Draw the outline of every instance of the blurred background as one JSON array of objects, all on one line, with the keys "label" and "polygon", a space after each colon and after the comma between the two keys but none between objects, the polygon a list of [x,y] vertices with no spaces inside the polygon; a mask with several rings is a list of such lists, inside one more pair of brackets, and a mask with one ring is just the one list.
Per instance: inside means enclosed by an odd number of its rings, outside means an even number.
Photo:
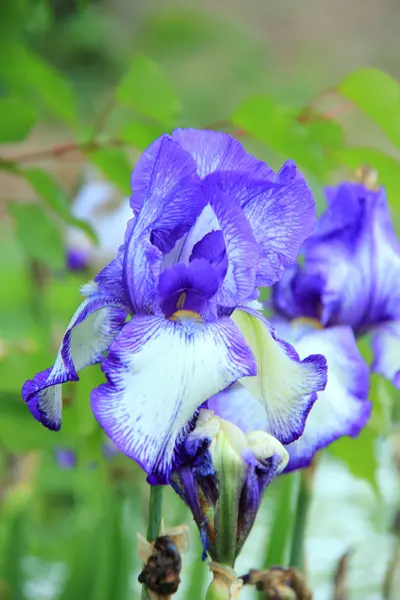
[{"label": "blurred background", "polygon": [[[287,158],[294,158],[308,177],[321,211],[323,185],[351,177],[354,169],[363,163],[375,168],[387,189],[396,226],[400,223],[400,121],[399,8],[396,0],[338,1],[195,0],[2,0],[0,4],[0,557],[0,600],[126,600],[140,597],[136,532],[146,532],[148,486],[139,467],[117,452],[104,437],[90,410],[89,391],[103,379],[98,367],[83,371],[79,385],[66,385],[63,429],[55,435],[33,420],[19,395],[24,381],[53,363],[62,333],[80,301],[79,288],[115,255],[128,218],[129,175],[140,152],[158,135],[178,125],[222,129],[237,135],[249,149],[276,168]],[[340,440],[322,453],[318,466],[307,540],[307,574],[316,600],[399,599],[399,539],[394,526],[399,502],[397,431],[394,407],[399,393],[379,379],[373,381],[374,416],[358,440]],[[285,533],[292,519],[298,481],[295,474],[275,481],[266,495],[257,523],[236,566],[238,574],[264,567],[285,556]],[[192,548],[184,558],[183,582],[176,598],[198,599],[209,577],[206,565],[200,561],[201,547],[189,513],[170,490],[165,491],[165,528],[186,523],[192,527]],[[347,580],[348,596],[334,596],[334,580],[340,564]],[[256,598],[256,592],[247,589],[242,598]]]}]

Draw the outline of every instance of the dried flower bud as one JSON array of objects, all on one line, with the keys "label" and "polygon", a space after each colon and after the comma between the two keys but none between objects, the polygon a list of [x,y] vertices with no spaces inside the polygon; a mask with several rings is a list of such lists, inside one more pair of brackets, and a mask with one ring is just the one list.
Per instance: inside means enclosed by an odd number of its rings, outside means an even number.
[{"label": "dried flower bud", "polygon": [[258,590],[264,592],[264,600],[312,600],[312,594],[300,572],[293,568],[285,569],[279,567],[275,567],[268,570],[262,571],[251,570],[248,575],[244,576],[243,580],[245,584],[255,585]]},{"label": "dried flower bud", "polygon": [[177,591],[180,583],[181,559],[180,553],[174,541],[168,536],[159,536],[152,545],[153,550],[138,578],[139,582],[146,585],[149,590],[162,597],[168,597]]}]

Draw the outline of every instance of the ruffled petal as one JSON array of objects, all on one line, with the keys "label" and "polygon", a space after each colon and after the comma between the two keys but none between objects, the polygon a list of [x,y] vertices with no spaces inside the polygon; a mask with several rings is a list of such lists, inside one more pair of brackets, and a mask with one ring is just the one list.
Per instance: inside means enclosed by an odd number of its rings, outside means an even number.
[{"label": "ruffled petal", "polygon": [[266,430],[284,444],[288,444],[294,441],[303,433],[307,416],[316,398],[316,392],[325,388],[327,377],[326,359],[321,355],[311,355],[301,361],[297,353],[291,345],[275,337],[274,331],[267,321],[258,312],[250,310],[237,310],[232,314],[232,318],[242,332],[247,342],[255,355],[257,364],[257,376],[245,378],[239,381],[261,404],[265,408],[268,420]]},{"label": "ruffled petal", "polygon": [[389,380],[398,388],[400,388],[400,321],[389,321],[373,328],[371,331],[372,335],[372,347],[374,354],[374,359],[372,365],[372,371],[379,373]]},{"label": "ruffled petal", "polygon": [[162,266],[162,257],[173,249],[179,239],[183,237],[193,225],[206,204],[200,180],[196,173],[196,166],[190,155],[181,148],[167,136],[163,136],[149,147],[143,154],[136,167],[132,176],[132,189],[137,202],[141,205],[135,224],[125,244],[123,275],[124,290],[133,312],[152,312],[156,282]]},{"label": "ruffled petal", "polygon": [[34,417],[39,420],[48,428],[54,430],[59,430],[61,426],[62,400],[61,391],[61,384],[79,379],[77,372],[87,366],[100,362],[103,358],[103,352],[107,350],[118,334],[125,323],[126,315],[126,309],[116,299],[95,295],[84,300],[72,318],[65,332],[54,366],[39,373],[31,380],[27,381],[22,388],[22,396]]},{"label": "ruffled petal", "polygon": [[102,366],[108,381],[92,392],[92,407],[95,415],[108,436],[113,440],[120,450],[137,461],[149,475],[160,481],[168,482],[173,464],[175,452],[190,427],[190,422],[197,408],[211,396],[243,376],[255,373],[254,358],[241,333],[229,319],[222,319],[215,323],[203,323],[190,318],[174,321],[152,316],[135,316],[124,328],[112,347]]},{"label": "ruffled petal", "polygon": [[220,132],[203,130],[198,130],[190,129],[177,129],[172,132],[172,139],[175,141],[192,156],[196,163],[199,176],[204,177],[216,171],[239,171],[251,173],[253,176],[268,177],[274,174],[267,164],[257,159],[246,152],[241,144],[229,134]]},{"label": "ruffled petal", "polygon": [[319,221],[314,233],[305,243],[305,264],[308,273],[321,276],[325,282],[322,297],[323,308],[322,319],[324,324],[348,324],[359,334],[364,333],[370,326],[400,316],[400,247],[393,231],[390,214],[384,189],[377,191],[370,190],[360,184],[344,183],[336,188],[336,195],[330,190],[330,205]]},{"label": "ruffled petal", "polygon": [[[359,351],[351,327],[341,326],[324,329],[303,328],[302,324],[297,331],[296,321],[292,326],[292,342],[302,358],[311,351],[319,352],[326,357],[328,366],[328,380],[325,390],[318,392],[318,399],[312,407],[307,419],[304,431],[300,438],[287,446],[290,459],[286,470],[289,471],[309,465],[315,452],[325,447],[340,437],[347,435],[356,437],[365,425],[371,413],[372,405],[368,400],[369,384],[369,370]],[[283,335],[278,324],[277,329],[278,335]]]},{"label": "ruffled petal", "polygon": [[257,286],[270,286],[282,277],[284,267],[295,262],[300,246],[312,231],[316,221],[315,203],[311,191],[302,175],[292,161],[287,161],[273,179],[274,186],[266,185],[261,182],[254,181],[248,186],[254,190],[249,200],[244,206],[244,212],[251,225],[255,237],[260,246],[260,263],[257,275]]}]

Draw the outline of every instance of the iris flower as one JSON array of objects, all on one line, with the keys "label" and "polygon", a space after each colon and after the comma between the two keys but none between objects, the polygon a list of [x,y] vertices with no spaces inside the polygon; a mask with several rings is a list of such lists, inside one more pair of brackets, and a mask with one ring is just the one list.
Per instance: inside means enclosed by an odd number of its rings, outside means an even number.
[{"label": "iris flower", "polygon": [[[326,189],[328,207],[320,219],[313,233],[304,244],[304,265],[288,268],[280,282],[274,286],[272,305],[278,316],[273,322],[280,335],[292,341],[301,356],[311,347],[325,355],[328,362],[329,378],[326,390],[319,394],[319,400],[311,412],[303,437],[293,445],[300,463],[309,461],[310,455],[301,451],[300,444],[305,444],[309,435],[314,441],[315,450],[343,435],[357,435],[368,420],[372,405],[367,401],[369,369],[358,351],[355,339],[369,334],[374,355],[371,370],[388,378],[396,387],[400,387],[400,294],[397,289],[400,278],[400,246],[393,229],[385,189],[372,189],[361,183],[346,182]],[[297,464],[293,457],[288,464]]]},{"label": "iris flower", "polygon": [[[78,370],[100,362],[107,381],[92,391],[91,404],[95,416],[107,434],[120,450],[138,462],[148,474],[150,483],[167,483],[176,467],[185,460],[185,440],[194,427],[199,411],[213,397],[240,381],[251,387],[265,415],[269,433],[289,443],[301,435],[309,409],[326,382],[326,361],[321,355],[312,355],[301,361],[291,346],[278,340],[269,324],[250,308],[258,295],[258,286],[270,286],[281,278],[284,268],[295,260],[298,249],[314,226],[315,208],[311,192],[291,160],[277,173],[245,151],[239,143],[227,134],[186,129],[175,131],[156,140],[142,155],[133,172],[131,180],[133,216],[127,226],[124,245],[119,249],[117,257],[83,288],[85,297],[66,329],[55,364],[24,384],[23,397],[35,418],[51,429],[57,430],[61,427],[62,383],[78,380]],[[251,323],[243,332],[240,314]]]}]

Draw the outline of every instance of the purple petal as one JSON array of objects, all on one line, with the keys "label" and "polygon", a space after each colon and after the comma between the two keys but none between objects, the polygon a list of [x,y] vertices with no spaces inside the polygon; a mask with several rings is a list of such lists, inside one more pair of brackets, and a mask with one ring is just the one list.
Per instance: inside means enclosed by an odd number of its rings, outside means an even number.
[{"label": "purple petal", "polygon": [[193,319],[170,321],[160,317],[146,316],[135,316],[124,328],[112,347],[102,366],[108,381],[92,392],[92,407],[95,415],[108,436],[112,439],[121,451],[138,462],[149,475],[165,482],[169,480],[176,450],[186,433],[196,409],[208,398],[239,378],[255,372],[254,358],[241,334],[229,319],[222,319],[214,323],[201,323]]},{"label": "purple petal", "polygon": [[184,236],[194,224],[206,203],[193,159],[172,140],[165,136],[155,142],[141,157],[132,176],[132,187],[141,208],[126,245],[123,272],[124,289],[133,312],[152,312],[156,284],[161,268],[162,256],[172,250],[178,240]]},{"label": "purple petal", "polygon": [[88,267],[90,260],[88,251],[79,249],[69,248],[67,252],[66,258],[67,268],[72,271],[80,271],[84,270]]},{"label": "purple petal", "polygon": [[390,321],[374,327],[371,331],[372,335],[372,347],[374,354],[374,358],[372,366],[372,371],[379,373],[392,382],[394,386],[400,389],[400,321]]},{"label": "purple petal", "polygon": [[192,261],[195,259],[205,258],[212,266],[218,275],[219,282],[223,280],[226,274],[228,267],[228,260],[224,238],[222,231],[218,230],[219,231],[212,231],[206,235],[198,242],[194,246],[189,260]]},{"label": "purple petal", "polygon": [[[298,329],[295,321],[292,330],[293,336],[291,340],[302,358],[311,352],[319,352],[326,357],[328,365],[328,380],[325,390],[318,392],[318,397],[308,416],[304,431],[300,438],[286,446],[290,457],[288,466],[286,470],[289,471],[309,465],[315,452],[325,447],[340,437],[347,435],[354,437],[358,435],[367,422],[371,412],[372,404],[368,401],[369,383],[369,370],[359,351],[351,327],[339,326],[326,329],[315,329],[311,327]],[[278,334],[282,334],[278,327]]]},{"label": "purple petal", "polygon": [[244,207],[244,212],[251,225],[255,237],[260,246],[260,264],[257,276],[257,286],[270,286],[282,277],[284,267],[295,262],[300,246],[312,231],[315,224],[315,204],[312,194],[303,177],[292,161],[287,161],[274,178],[275,187],[262,182],[249,181],[249,188],[254,187],[254,194]]},{"label": "purple petal", "polygon": [[322,319],[325,324],[348,324],[358,333],[363,333],[372,325],[400,316],[400,246],[394,234],[384,190],[372,191],[359,184],[345,183],[336,188],[336,195],[330,189],[330,205],[321,218],[314,233],[305,243],[306,271],[311,275],[319,275],[325,282],[322,298],[323,309]]},{"label": "purple petal", "polygon": [[249,223],[239,205],[233,202],[229,196],[221,191],[219,184],[220,180],[220,175],[216,173],[204,179],[204,188],[207,199],[217,219],[224,238],[228,261],[228,269],[217,296],[218,304],[229,307],[235,307],[251,298],[255,290],[255,280],[258,263],[259,249]]},{"label": "purple petal", "polygon": [[239,171],[251,173],[253,176],[264,177],[269,177],[274,172],[263,162],[258,160],[250,154],[247,153],[239,142],[227,133],[203,130],[187,129],[178,129],[172,132],[172,139],[176,142],[193,157],[197,166],[197,171],[200,177],[204,177],[216,171]]},{"label": "purple petal", "polygon": [[170,268],[165,270],[160,276],[158,284],[158,293],[160,300],[161,307],[166,317],[169,318],[176,312],[182,310],[191,311],[203,316],[210,299],[215,295],[218,289],[218,277],[212,266],[204,259],[195,259],[187,266],[181,263],[179,263]]},{"label": "purple petal", "polygon": [[321,295],[323,288],[323,281],[319,275],[310,275],[299,265],[285,268],[285,269],[281,280],[273,286],[272,293],[272,304],[275,311],[289,319],[303,317],[319,319],[321,310]]},{"label": "purple petal", "polygon": [[126,311],[115,299],[96,295],[85,299],[72,318],[65,332],[54,366],[36,375],[33,380],[27,380],[22,389],[22,396],[33,416],[50,429],[59,430],[61,426],[61,417],[62,407],[61,384],[79,379],[77,372],[87,366],[101,361],[103,357],[103,352],[107,350],[123,326],[126,318]]}]

